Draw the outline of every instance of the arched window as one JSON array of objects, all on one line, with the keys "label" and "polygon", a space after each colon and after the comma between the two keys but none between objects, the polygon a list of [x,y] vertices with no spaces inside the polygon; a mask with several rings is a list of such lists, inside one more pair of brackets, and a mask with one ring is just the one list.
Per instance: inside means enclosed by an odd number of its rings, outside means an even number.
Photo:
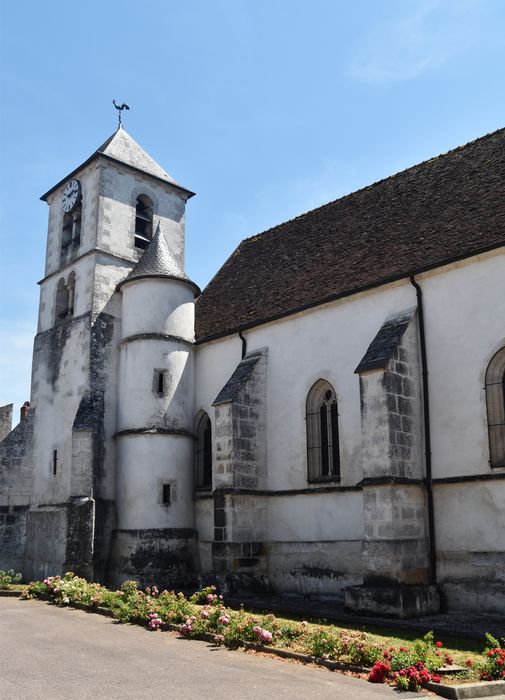
[{"label": "arched window", "polygon": [[210,418],[206,413],[203,413],[199,421],[197,430],[196,481],[197,488],[212,488],[212,430]]},{"label": "arched window", "polygon": [[338,426],[338,412],[336,395],[334,389],[327,381],[320,379],[313,385],[308,394],[306,408],[308,481],[334,481],[340,479],[340,464]]},{"label": "arched window", "polygon": [[505,346],[494,355],[488,366],[485,379],[485,386],[487,410],[489,443],[490,449],[490,461],[491,467],[505,467]]},{"label": "arched window", "polygon": [[58,282],[56,293],[56,297],[55,314],[57,320],[66,318],[68,314],[69,303],[69,295],[67,287],[63,278],[61,278]]},{"label": "arched window", "polygon": [[62,320],[73,315],[74,311],[75,285],[75,272],[70,272],[66,283],[63,277],[58,282],[56,291],[55,312],[56,320]]},{"label": "arched window", "polygon": [[151,201],[147,196],[142,194],[137,197],[135,220],[135,247],[146,250],[152,238],[153,226],[153,206]]}]

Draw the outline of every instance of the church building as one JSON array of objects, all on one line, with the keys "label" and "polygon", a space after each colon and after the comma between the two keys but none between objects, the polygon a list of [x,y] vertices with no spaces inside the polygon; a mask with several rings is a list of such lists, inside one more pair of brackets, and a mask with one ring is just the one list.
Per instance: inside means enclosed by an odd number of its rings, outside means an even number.
[{"label": "church building", "polygon": [[243,241],[202,292],[184,271],[185,206],[194,193],[177,183],[120,127],[100,148],[41,197],[49,206],[47,249],[33,356],[31,394],[18,425],[12,430],[12,404],[0,408],[0,566],[21,571],[28,580],[70,571],[115,586],[128,578],[173,589],[217,581],[223,590],[333,599],[353,610],[405,617],[458,609],[505,613],[505,128],[371,185]]}]

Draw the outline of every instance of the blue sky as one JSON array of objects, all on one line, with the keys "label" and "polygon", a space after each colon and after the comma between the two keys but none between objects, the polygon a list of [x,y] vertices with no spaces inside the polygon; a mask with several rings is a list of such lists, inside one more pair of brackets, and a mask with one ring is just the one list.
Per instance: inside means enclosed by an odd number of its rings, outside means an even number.
[{"label": "blue sky", "polygon": [[27,0],[1,3],[0,113],[0,405],[14,401],[17,408],[29,395],[31,348],[37,326],[38,281],[43,275],[48,207],[37,198],[84,160],[116,129],[113,97],[132,106],[125,118],[126,129],[177,181],[198,194],[188,204],[186,268],[190,277],[203,287],[242,239],[340,196],[505,125],[505,3],[501,0],[240,0],[120,0],[73,2]]}]

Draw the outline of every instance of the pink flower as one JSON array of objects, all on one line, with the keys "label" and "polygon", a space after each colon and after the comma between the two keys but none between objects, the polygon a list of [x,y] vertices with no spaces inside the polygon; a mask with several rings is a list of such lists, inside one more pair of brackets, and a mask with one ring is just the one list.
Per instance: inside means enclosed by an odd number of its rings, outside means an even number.
[{"label": "pink flower", "polygon": [[253,629],[253,634],[258,637],[261,635],[262,631],[261,627],[257,626],[256,625]]},{"label": "pink flower", "polygon": [[260,638],[262,642],[266,643],[270,643],[272,640],[272,632],[271,632],[267,630],[262,630],[261,633]]},{"label": "pink flower", "polygon": [[207,619],[209,616],[209,612],[206,610],[202,610],[201,613],[201,617],[205,619]]},{"label": "pink flower", "polygon": [[230,619],[228,616],[224,615],[223,616],[219,618],[219,623],[225,626],[229,624],[230,620]]}]

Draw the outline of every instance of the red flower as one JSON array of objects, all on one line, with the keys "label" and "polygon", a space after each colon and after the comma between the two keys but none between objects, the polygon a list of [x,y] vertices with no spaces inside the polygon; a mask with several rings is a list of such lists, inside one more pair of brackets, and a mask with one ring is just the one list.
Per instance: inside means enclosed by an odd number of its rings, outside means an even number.
[{"label": "red flower", "polygon": [[437,641],[435,645],[439,648],[441,648],[443,646],[442,642],[438,641]]},{"label": "red flower", "polygon": [[468,667],[472,667],[473,663],[471,659],[467,659],[466,662],[466,666]]},{"label": "red flower", "polygon": [[504,662],[502,658],[500,658],[496,660],[496,664],[500,666],[503,666]]},{"label": "red flower", "polygon": [[440,676],[436,674],[433,674],[431,678],[432,682],[439,683],[440,683]]}]

